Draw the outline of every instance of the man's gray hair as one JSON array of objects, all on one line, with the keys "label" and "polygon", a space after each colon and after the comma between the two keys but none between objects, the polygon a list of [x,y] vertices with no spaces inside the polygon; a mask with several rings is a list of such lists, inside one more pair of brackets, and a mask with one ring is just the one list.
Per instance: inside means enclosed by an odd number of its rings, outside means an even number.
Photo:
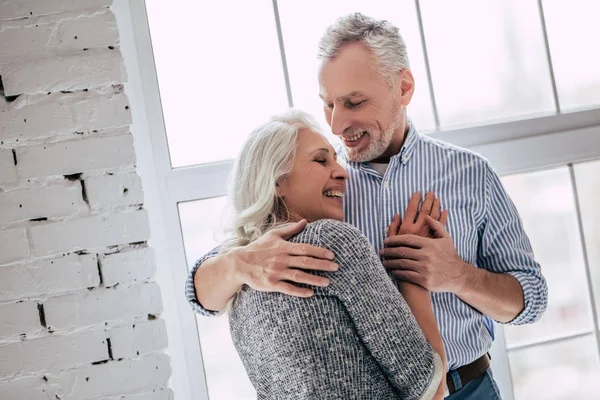
[{"label": "man's gray hair", "polygon": [[400,71],[410,67],[405,43],[399,32],[398,28],[384,20],[378,20],[357,12],[341,17],[328,27],[319,44],[318,58],[322,60],[333,60],[345,45],[352,43],[360,43],[367,47],[375,57],[380,74],[381,74],[392,88]]},{"label": "man's gray hair", "polygon": [[286,206],[278,195],[277,188],[291,173],[296,152],[298,134],[300,130],[307,129],[322,135],[318,122],[309,114],[300,110],[292,109],[274,116],[267,122],[258,127],[248,136],[234,165],[230,181],[229,200],[231,204],[232,218],[228,231],[230,238],[220,247],[223,253],[237,247],[244,246],[259,238],[265,233],[276,226],[287,221],[288,213]]}]

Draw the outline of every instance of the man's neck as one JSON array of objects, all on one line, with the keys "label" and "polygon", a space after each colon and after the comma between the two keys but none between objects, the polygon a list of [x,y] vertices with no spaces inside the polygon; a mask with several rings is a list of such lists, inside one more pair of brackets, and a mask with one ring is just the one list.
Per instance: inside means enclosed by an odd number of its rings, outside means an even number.
[{"label": "man's neck", "polygon": [[[407,139],[410,128],[408,121],[406,121],[405,126],[405,130],[399,143],[395,143],[393,139],[390,145],[382,155],[375,159],[368,161],[374,163],[389,163],[391,158],[399,153]],[[396,133],[393,134],[396,136]]]}]

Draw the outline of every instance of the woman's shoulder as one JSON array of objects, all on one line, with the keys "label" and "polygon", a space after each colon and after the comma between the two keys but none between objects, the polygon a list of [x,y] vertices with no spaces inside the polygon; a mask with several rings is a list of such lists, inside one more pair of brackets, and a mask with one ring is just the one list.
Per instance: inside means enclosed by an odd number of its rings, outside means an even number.
[{"label": "woman's shoulder", "polygon": [[346,222],[340,221],[333,219],[320,219],[320,220],[307,224],[303,231],[304,232],[312,236],[318,236],[322,238],[349,237],[363,236],[361,232],[353,226]]},{"label": "woman's shoulder", "polygon": [[331,219],[322,219],[308,224],[305,228],[302,233],[316,241],[318,241],[320,245],[325,246],[338,244],[346,246],[351,244],[364,243],[369,244],[368,239],[355,227],[345,222]]}]

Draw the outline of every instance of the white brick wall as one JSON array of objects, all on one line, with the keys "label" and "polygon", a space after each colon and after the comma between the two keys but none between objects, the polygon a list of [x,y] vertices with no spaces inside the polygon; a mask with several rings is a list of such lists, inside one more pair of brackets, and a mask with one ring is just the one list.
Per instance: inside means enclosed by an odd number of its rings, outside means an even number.
[{"label": "white brick wall", "polygon": [[12,151],[8,150],[0,149],[0,184],[10,183],[16,181],[17,177],[16,170],[13,159],[13,155]]},{"label": "white brick wall", "polygon": [[19,334],[25,334],[38,331],[42,328],[39,315],[38,304],[30,301],[0,305],[0,337],[4,337]]},{"label": "white brick wall", "polygon": [[96,254],[88,254],[80,255],[72,253],[52,258],[16,264],[0,268],[0,302],[28,297],[61,293],[98,286],[100,279]]},{"label": "white brick wall", "polygon": [[153,250],[149,247],[127,252],[112,254],[101,257],[100,262],[105,286],[112,286],[116,284],[121,284],[144,279],[154,276],[156,269],[156,264]]},{"label": "white brick wall", "polygon": [[81,292],[52,298],[44,302],[46,321],[48,328],[62,330],[90,325],[123,320],[129,321],[139,317],[159,314],[162,310],[159,287],[154,283],[144,283],[129,287],[123,287],[107,289],[85,290]]},{"label": "white brick wall", "polygon": [[0,100],[0,107],[2,111],[0,119],[0,137],[2,141],[7,142],[20,140],[53,137],[63,135],[67,138],[73,137],[73,133],[121,126],[129,124],[132,120],[128,108],[127,97],[112,87],[69,93],[60,93],[25,95],[21,96],[11,103],[3,104]]},{"label": "white brick wall", "polygon": [[141,181],[135,170],[136,159],[130,127],[131,113],[124,87],[127,77],[121,52],[118,28],[109,0],[1,0],[0,5],[0,77],[3,87],[0,97],[0,399],[39,400],[57,399],[68,400],[173,400],[173,392],[167,387],[171,371],[169,356],[164,353],[167,343],[166,324],[161,318],[162,302],[159,286],[153,281],[156,270],[154,251],[146,245],[150,235]]},{"label": "white brick wall", "polygon": [[43,256],[92,248],[144,241],[149,238],[148,216],[146,210],[112,214],[103,216],[96,216],[60,222],[34,224],[30,228],[31,246],[35,255]]},{"label": "white brick wall", "polygon": [[169,357],[165,354],[157,353],[135,360],[127,360],[111,362],[65,372],[60,374],[47,376],[50,382],[56,382],[60,387],[69,388],[69,392],[63,392],[62,400],[71,400],[92,399],[100,397],[117,395],[124,392],[128,393],[139,391],[145,388],[159,388],[165,385],[170,375]]},{"label": "white brick wall", "polygon": [[143,203],[143,196],[141,179],[136,173],[131,174],[105,175],[87,179],[86,184],[87,194],[90,206],[95,207],[106,207],[118,205],[123,206],[141,204]]},{"label": "white brick wall", "polygon": [[1,18],[6,20],[24,18],[22,17],[37,16],[47,14],[59,13],[67,11],[90,9],[100,9],[104,6],[112,4],[112,0],[25,0],[3,0],[0,4],[0,14]]},{"label": "white brick wall", "polygon": [[81,365],[109,359],[105,330],[97,330],[97,331],[59,335],[52,335],[41,338],[12,343],[0,347],[0,376],[20,376],[27,373],[33,373],[56,369],[64,369],[74,365]]},{"label": "white brick wall", "polygon": [[112,354],[115,359],[126,358],[131,358],[148,354],[167,347],[166,334],[166,327],[163,320],[154,320],[120,327],[112,329],[110,338],[112,346]]},{"label": "white brick wall", "polygon": [[[43,188],[25,189],[8,191],[0,194],[0,224],[7,224],[13,222],[39,218],[50,218],[66,216],[73,214],[80,214],[87,211],[88,207],[82,197],[82,188],[80,182],[72,182],[65,180],[59,185],[55,185]],[[39,198],[44,198],[43,202],[39,202]]]},{"label": "white brick wall", "polygon": [[28,243],[26,235],[26,231],[24,227],[10,229],[0,230],[0,265],[3,264],[23,259],[28,256]]}]

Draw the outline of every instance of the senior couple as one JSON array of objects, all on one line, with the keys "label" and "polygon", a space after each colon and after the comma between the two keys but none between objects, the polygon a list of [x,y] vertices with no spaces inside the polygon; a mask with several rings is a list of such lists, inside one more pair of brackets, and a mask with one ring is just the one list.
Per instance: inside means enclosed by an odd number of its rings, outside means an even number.
[{"label": "senior couple", "polygon": [[260,399],[500,399],[500,395],[490,370],[488,353],[494,337],[494,323],[527,324],[538,320],[547,306],[547,287],[515,207],[486,159],[472,152],[419,135],[406,113],[415,88],[404,43],[395,26],[357,13],[340,18],[327,29],[319,44],[319,82],[327,123],[343,143],[338,152],[330,145],[311,116],[295,109],[274,117],[250,134],[234,166],[230,197],[236,215],[229,239],[197,262],[188,279],[186,293],[195,312],[210,316],[229,310],[230,327],[235,346]]}]

